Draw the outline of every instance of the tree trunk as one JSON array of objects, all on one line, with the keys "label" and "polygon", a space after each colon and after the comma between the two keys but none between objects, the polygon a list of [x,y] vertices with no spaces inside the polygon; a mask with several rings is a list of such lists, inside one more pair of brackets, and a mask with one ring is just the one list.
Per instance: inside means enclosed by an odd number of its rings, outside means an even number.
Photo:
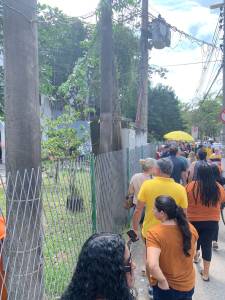
[{"label": "tree trunk", "polygon": [[112,5],[111,0],[102,0],[101,3],[101,92],[100,115],[100,153],[108,152],[112,151],[112,139],[113,135],[112,122],[113,100],[113,46],[112,23]]}]

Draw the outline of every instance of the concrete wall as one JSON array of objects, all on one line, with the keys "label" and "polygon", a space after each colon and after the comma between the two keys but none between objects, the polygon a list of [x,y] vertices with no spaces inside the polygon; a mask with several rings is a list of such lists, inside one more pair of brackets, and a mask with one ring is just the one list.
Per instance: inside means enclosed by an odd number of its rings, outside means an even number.
[{"label": "concrete wall", "polygon": [[122,134],[122,147],[123,149],[130,148],[135,148],[135,131],[136,130],[132,129],[123,128],[122,131],[121,136]]}]

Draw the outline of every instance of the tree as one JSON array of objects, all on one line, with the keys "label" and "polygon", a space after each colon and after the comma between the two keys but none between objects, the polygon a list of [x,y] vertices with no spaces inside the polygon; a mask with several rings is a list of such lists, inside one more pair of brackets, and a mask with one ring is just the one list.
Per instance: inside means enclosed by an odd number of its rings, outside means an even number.
[{"label": "tree", "polygon": [[162,139],[164,134],[171,131],[178,130],[183,130],[183,124],[180,107],[179,101],[177,97],[171,87],[160,85],[153,88],[149,87],[149,108],[148,110],[151,117],[148,122],[148,125],[150,137],[155,137],[158,141]]},{"label": "tree", "polygon": [[83,50],[82,42],[87,38],[87,32],[83,23],[77,18],[70,18],[63,13],[57,8],[53,8],[46,5],[38,5],[39,37],[39,54],[40,70],[41,92],[47,95],[57,95],[57,89],[62,83],[66,81],[68,77],[71,73],[78,58],[83,56],[84,48]]},{"label": "tree", "polygon": [[76,157],[78,154],[78,149],[84,139],[82,140],[79,136],[78,138],[77,130],[73,127],[75,122],[79,119],[80,113],[70,106],[65,106],[63,114],[54,120],[48,119],[44,119],[43,134],[44,138],[42,142],[42,154],[43,158],[47,158],[52,157],[54,160],[67,158],[72,157]]},{"label": "tree", "polygon": [[219,115],[222,108],[222,100],[219,96],[214,100],[212,96],[207,99],[199,101],[198,106],[193,108],[189,105],[183,105],[182,110],[183,117],[185,121],[186,128],[190,131],[193,125],[199,127],[199,136],[202,140],[205,137],[210,137],[214,138],[219,136],[221,131],[222,127],[221,121],[219,119]]}]

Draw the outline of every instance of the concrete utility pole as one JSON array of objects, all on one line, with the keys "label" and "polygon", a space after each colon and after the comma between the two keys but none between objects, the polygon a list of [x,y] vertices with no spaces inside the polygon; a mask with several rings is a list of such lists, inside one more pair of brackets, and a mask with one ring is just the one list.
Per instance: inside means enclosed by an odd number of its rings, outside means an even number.
[{"label": "concrete utility pole", "polygon": [[[222,47],[223,51],[223,108],[221,109],[225,110],[225,0],[223,2],[223,3],[214,4],[209,7],[212,9],[216,9],[220,8],[223,12],[223,43]],[[225,172],[225,125],[223,122],[222,129],[222,168]]]},{"label": "concrete utility pole", "polygon": [[39,171],[40,163],[40,145],[41,141],[40,128],[39,101],[38,61],[37,38],[37,22],[36,18],[37,0],[25,0],[21,1],[13,0],[8,0],[3,2],[4,43],[5,63],[5,101],[6,123],[6,170],[9,181],[7,188],[7,222],[6,247],[4,260],[6,265],[8,299],[12,300],[21,299],[25,300],[32,299],[43,299],[42,243],[40,237],[41,229],[41,212],[40,185],[41,183]]},{"label": "concrete utility pole", "polygon": [[142,16],[141,39],[140,43],[141,53],[141,57],[139,73],[139,88],[137,108],[136,121],[136,147],[147,143],[148,123],[148,27],[149,23],[148,10],[148,0],[142,0]]},{"label": "concrete utility pole", "polygon": [[113,88],[114,85],[113,80],[113,43],[112,20],[112,0],[105,0],[101,2],[101,92],[100,115],[100,153],[103,153],[112,151],[113,135],[112,115],[113,109],[113,95],[114,97]]}]

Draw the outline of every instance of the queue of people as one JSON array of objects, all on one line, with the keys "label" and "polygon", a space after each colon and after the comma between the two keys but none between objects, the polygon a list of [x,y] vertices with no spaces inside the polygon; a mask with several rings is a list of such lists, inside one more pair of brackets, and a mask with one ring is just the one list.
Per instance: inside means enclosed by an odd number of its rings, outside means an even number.
[{"label": "queue of people", "polygon": [[[149,158],[140,161],[142,168],[142,172],[133,175],[130,183],[127,199],[132,199],[132,205],[125,205],[126,208],[132,208],[132,228],[136,238],[141,235],[146,251],[144,262],[146,267],[146,275],[150,281],[149,298],[156,300],[191,300],[195,290],[196,282],[194,263],[198,264],[202,258],[203,267],[200,273],[204,282],[210,281],[210,272],[212,257],[212,245],[215,245],[214,249],[218,249],[218,237],[221,203],[225,202],[225,191],[223,186],[225,182],[218,164],[213,161],[204,149],[200,147],[197,153],[190,146],[188,158],[185,153],[186,149],[179,149],[175,144],[168,147],[164,147],[157,159]],[[130,250],[122,236],[110,233],[102,233],[91,236],[85,243],[81,251],[75,271],[71,281],[61,299],[88,300],[125,300],[136,299],[133,290],[135,265],[132,259]]]}]

